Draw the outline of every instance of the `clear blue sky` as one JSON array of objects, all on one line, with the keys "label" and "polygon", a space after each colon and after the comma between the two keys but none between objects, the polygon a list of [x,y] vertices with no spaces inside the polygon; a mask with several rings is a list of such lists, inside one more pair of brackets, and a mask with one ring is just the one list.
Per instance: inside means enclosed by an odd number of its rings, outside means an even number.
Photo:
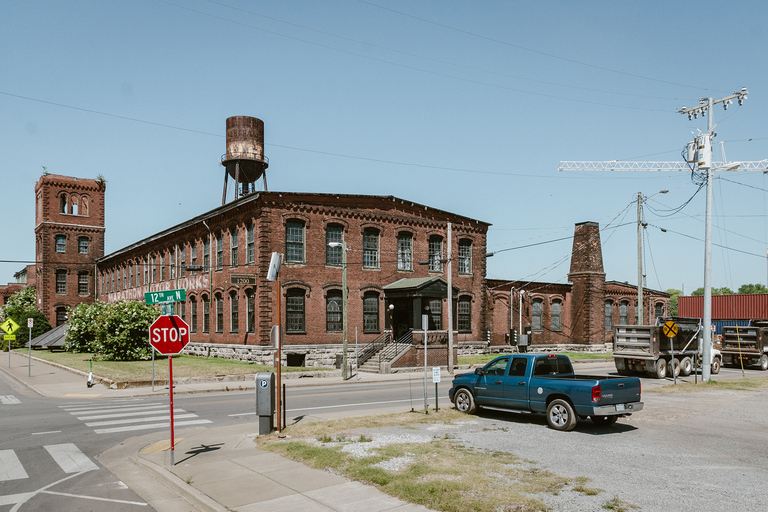
[{"label": "clear blue sky", "polygon": [[[683,205],[697,190],[688,172],[557,172],[561,160],[680,160],[680,151],[696,129],[706,130],[706,118],[691,121],[674,110],[708,95],[718,99],[745,85],[751,93],[742,107],[715,108],[717,161],[722,140],[729,162],[768,159],[768,68],[766,64],[768,4],[764,2],[615,2],[498,2],[370,0],[318,2],[221,0],[35,1],[0,1],[0,166],[2,205],[0,282],[7,282],[34,257],[34,184],[43,171],[92,179],[101,173],[107,180],[107,254],[220,205],[224,171],[218,162],[225,149],[225,118],[238,114],[264,120],[269,190],[395,196],[492,223],[488,236],[489,278],[566,282],[574,223],[600,222],[607,279],[637,283],[636,194],[671,190],[648,200],[645,257],[648,286],[655,289],[684,288],[687,293],[703,285],[705,191],[700,191],[681,212],[663,218],[656,213]],[[714,184],[713,287],[736,287],[768,280],[767,177],[761,172],[718,173]]]}]

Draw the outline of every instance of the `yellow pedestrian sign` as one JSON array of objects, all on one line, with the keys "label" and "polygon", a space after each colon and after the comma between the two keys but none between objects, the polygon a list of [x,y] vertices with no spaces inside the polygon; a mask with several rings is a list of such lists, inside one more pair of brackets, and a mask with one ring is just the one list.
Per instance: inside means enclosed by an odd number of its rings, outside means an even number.
[{"label": "yellow pedestrian sign", "polygon": [[0,328],[2,328],[8,335],[12,334],[17,330],[19,329],[19,325],[12,319],[8,318],[4,323],[0,324]]},{"label": "yellow pedestrian sign", "polygon": [[678,327],[674,321],[670,320],[664,324],[662,329],[665,336],[669,338],[672,338],[676,336],[678,331]]}]

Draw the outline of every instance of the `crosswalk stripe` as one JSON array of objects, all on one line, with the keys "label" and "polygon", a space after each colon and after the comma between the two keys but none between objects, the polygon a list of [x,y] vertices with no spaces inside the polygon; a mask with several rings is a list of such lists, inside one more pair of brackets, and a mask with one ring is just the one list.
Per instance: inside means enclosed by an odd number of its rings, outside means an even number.
[{"label": "crosswalk stripe", "polygon": [[[166,421],[168,422],[139,425],[135,425],[102,429],[94,429],[94,432],[98,434],[121,432],[158,428],[170,428],[170,421]],[[175,427],[190,425],[194,425],[212,423],[212,421],[205,419],[198,420],[195,420],[178,422],[174,421]]]},{"label": "crosswalk stripe", "polygon": [[21,403],[19,399],[12,395],[0,395],[0,404],[8,405]]},{"label": "crosswalk stripe", "polygon": [[13,450],[0,450],[0,482],[29,478],[16,454]]},{"label": "crosswalk stripe", "polygon": [[94,470],[99,470],[98,466],[72,443],[64,443],[66,444],[50,445],[43,446],[62,469],[67,473],[75,473]]},{"label": "crosswalk stripe", "polygon": [[84,407],[80,406],[73,408],[64,408],[64,410],[73,414],[81,412],[88,412],[92,411],[101,412],[115,411],[136,410],[164,407],[168,407],[168,403],[153,403],[149,404],[142,404],[120,405],[113,404],[101,406]]},{"label": "crosswalk stripe", "polygon": [[[83,421],[89,420],[104,419],[126,417],[148,415],[157,414],[159,410],[153,410],[149,411],[140,411],[132,412],[116,413],[104,414],[92,415],[80,416],[76,415],[76,418]],[[174,409],[174,413],[179,412],[183,413],[187,411],[181,409]]]},{"label": "crosswalk stripe", "polygon": [[[169,413],[162,416],[154,416],[152,417],[112,420],[85,423],[86,426],[92,427],[114,425],[130,423],[138,423],[165,420],[169,420]],[[181,419],[198,417],[196,414],[189,413],[185,414],[175,415],[175,419]]]}]

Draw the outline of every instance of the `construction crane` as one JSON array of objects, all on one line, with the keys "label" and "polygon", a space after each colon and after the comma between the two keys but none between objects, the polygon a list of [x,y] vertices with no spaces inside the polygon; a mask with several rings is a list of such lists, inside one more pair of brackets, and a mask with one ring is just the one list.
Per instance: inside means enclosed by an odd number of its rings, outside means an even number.
[{"label": "construction crane", "polygon": [[[706,173],[706,196],[704,278],[702,379],[707,382],[710,378],[711,345],[711,272],[712,190],[713,172],[718,171],[759,171],[768,172],[768,159],[752,162],[712,162],[712,140],[715,136],[713,114],[713,105],[722,104],[725,110],[736,100],[741,107],[749,92],[745,86],[731,95],[715,100],[711,98],[700,98],[698,107],[681,107],[677,112],[688,116],[689,120],[696,118],[700,115],[708,117],[708,130],[686,145],[684,162],[657,162],[597,161],[561,161],[559,171],[690,171],[698,170]],[[638,298],[642,301],[642,275],[641,270],[638,286]],[[641,244],[640,236],[637,244]]]}]

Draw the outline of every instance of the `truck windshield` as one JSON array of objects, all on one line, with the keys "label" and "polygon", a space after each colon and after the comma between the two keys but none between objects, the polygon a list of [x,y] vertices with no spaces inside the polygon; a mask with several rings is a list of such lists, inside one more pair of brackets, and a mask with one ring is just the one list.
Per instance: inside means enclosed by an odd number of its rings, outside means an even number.
[{"label": "truck windshield", "polygon": [[548,357],[542,357],[536,360],[534,371],[534,376],[545,375],[573,374],[573,369],[569,359],[564,356]]}]

